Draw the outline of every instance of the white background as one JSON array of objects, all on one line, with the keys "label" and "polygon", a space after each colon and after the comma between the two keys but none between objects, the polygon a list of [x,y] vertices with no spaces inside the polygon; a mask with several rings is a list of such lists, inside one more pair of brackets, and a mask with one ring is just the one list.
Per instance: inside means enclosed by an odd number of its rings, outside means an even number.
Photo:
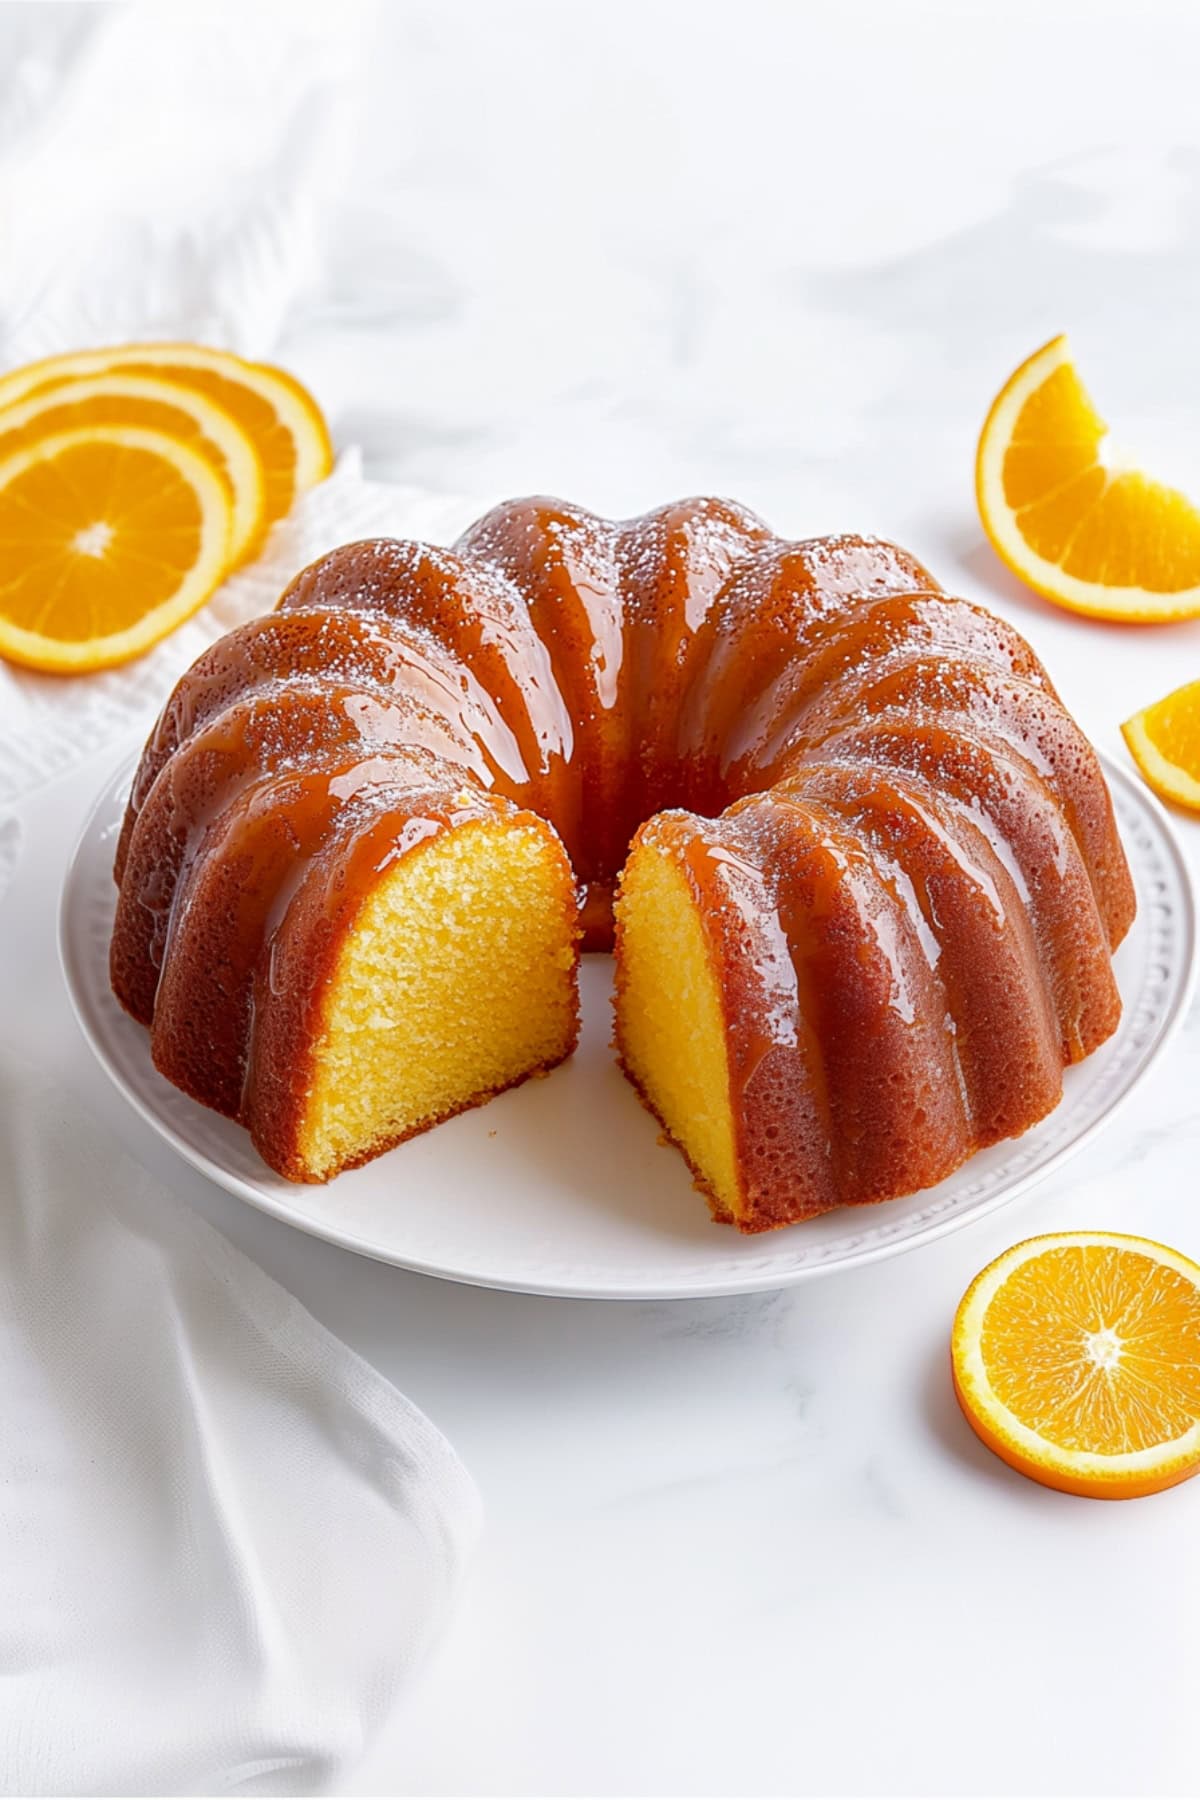
[{"label": "white background", "polygon": [[[1020,358],[1064,327],[1116,436],[1199,490],[1200,8],[1139,5],[515,5],[387,7],[355,98],[356,144],[313,280],[277,352],[315,387],[341,444],[362,443],[369,472],[487,501],[538,489],[624,513],[691,491],[732,493],[790,534],[861,528],[901,539],[944,581],[1012,618],[1034,643],[1087,730],[1120,756],[1120,718],[1200,670],[1200,623],[1137,633],[1056,615],[1001,571],[982,540],[971,495],[974,441],[993,391]],[[1183,1793],[1196,1791],[1195,1699],[1200,1681],[1200,1483],[1119,1507],[1071,1499],[1021,1481],[979,1446],[958,1416],[947,1375],[947,1337],[955,1302],[977,1268],[1022,1234],[1077,1225],[1146,1232],[1199,1256],[1200,1023],[1195,1016],[1167,1062],[1108,1134],[1018,1208],[906,1259],[771,1297],[670,1305],[561,1303],[459,1289],[365,1263],[270,1223],[186,1172],[129,1117],[119,1127],[140,1155],[406,1390],[450,1435],[484,1490],[488,1529],[462,1613],[441,1659],[346,1790],[367,1793]],[[51,884],[99,770],[70,782],[38,819],[29,852]],[[48,919],[30,922],[31,969],[45,998],[35,1033],[63,1031]],[[80,1044],[70,1074],[111,1108]],[[1200,827],[1182,824],[1197,869]]]}]

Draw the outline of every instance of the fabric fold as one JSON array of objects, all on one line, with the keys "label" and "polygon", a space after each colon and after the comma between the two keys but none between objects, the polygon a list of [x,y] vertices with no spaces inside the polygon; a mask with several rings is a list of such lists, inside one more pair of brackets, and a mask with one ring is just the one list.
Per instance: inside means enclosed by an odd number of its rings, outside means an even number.
[{"label": "fabric fold", "polygon": [[425,1416],[175,1196],[157,1186],[45,1071],[0,1052],[0,1393],[5,1397],[0,1469],[0,1739],[6,1792],[316,1792],[361,1749],[441,1630],[479,1524],[479,1498],[454,1452]]}]

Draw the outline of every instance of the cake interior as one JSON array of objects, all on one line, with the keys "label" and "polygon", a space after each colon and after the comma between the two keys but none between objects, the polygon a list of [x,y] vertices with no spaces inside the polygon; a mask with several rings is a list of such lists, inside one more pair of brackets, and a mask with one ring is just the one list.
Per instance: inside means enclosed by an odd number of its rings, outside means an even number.
[{"label": "cake interior", "polygon": [[563,1059],[573,1048],[578,1027],[574,972],[577,925],[569,869],[556,837],[545,827],[479,819],[455,826],[409,852],[379,880],[344,942],[327,991],[323,1026],[314,1051],[315,1077],[300,1126],[300,1149],[312,1177],[320,1180]]},{"label": "cake interior", "polygon": [[623,872],[617,903],[618,965],[617,1043],[626,1072],[687,1159],[716,1216],[737,1218],[743,1209],[738,1178],[723,1006],[697,904],[685,871],[654,844],[636,844]]}]

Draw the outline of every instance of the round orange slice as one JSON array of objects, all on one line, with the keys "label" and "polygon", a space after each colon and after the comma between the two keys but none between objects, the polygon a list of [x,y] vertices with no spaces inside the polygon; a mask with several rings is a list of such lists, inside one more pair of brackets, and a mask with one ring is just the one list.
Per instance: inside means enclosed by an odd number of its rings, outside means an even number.
[{"label": "round orange slice", "polygon": [[1163,1245],[1137,1237],[1099,1231],[1038,1236],[1020,1243],[993,1262],[971,1284],[958,1308],[951,1339],[954,1386],[965,1416],[984,1443],[1012,1467],[1048,1486],[1101,1499],[1147,1495],[1185,1480],[1200,1468],[1200,1266]]},{"label": "round orange slice", "polygon": [[1094,617],[1134,622],[1155,622],[1200,615],[1200,510],[1180,492],[1111,457],[1107,431],[1073,365],[1067,338],[1059,335],[1018,367],[992,404],[979,441],[976,462],[976,493],[982,525],[999,557],[1034,590],[1056,604]]},{"label": "round orange slice", "polygon": [[1200,679],[1182,687],[1128,719],[1121,728],[1130,751],[1148,784],[1160,797],[1200,813]]},{"label": "round orange slice", "polygon": [[54,434],[20,446],[0,461],[0,656],[37,668],[64,674],[104,668],[140,655],[195,611],[219,583],[228,561],[232,509],[228,487],[210,461],[190,444],[144,426],[96,426]]},{"label": "round orange slice", "polygon": [[266,492],[263,466],[253,440],[232,414],[202,391],[156,377],[117,371],[60,382],[0,411],[0,462],[27,443],[59,432],[113,424],[142,425],[188,442],[211,462],[229,488],[232,507],[230,563],[242,562],[260,540],[266,523]]},{"label": "round orange slice", "polygon": [[295,378],[274,366],[244,360],[230,352],[186,343],[131,344],[59,355],[22,367],[0,378],[0,409],[65,379],[115,370],[157,376],[203,392],[229,412],[252,439],[262,460],[266,490],[266,516],[269,523],[286,515],[297,495],[325,477],[333,466],[332,448],[324,419],[312,396]]}]

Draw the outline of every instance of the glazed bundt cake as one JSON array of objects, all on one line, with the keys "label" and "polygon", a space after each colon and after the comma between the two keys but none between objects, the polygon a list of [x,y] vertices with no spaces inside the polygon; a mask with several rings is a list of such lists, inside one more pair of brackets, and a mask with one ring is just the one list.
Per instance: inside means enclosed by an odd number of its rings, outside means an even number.
[{"label": "glazed bundt cake", "polygon": [[1025,1130],[1058,1103],[1064,1071],[1112,1033],[1121,1010],[1109,957],[1134,917],[1134,894],[1100,766],[1029,647],[1011,627],[965,600],[945,596],[915,558],[888,543],[851,536],[785,543],[739,505],[699,498],[619,524],[540,498],[499,506],[448,549],[388,540],[345,545],[301,572],[272,613],[236,630],[201,656],[170,698],[141,758],[120,838],[111,969],[115,994],[150,1030],[154,1063],[179,1088],[246,1125],[267,1163],[290,1179],[320,1181],[567,1057],[576,1042],[578,950],[615,948],[617,1048],[626,1074],[686,1157],[716,1216],[751,1232],[934,1184],[980,1147]]}]

